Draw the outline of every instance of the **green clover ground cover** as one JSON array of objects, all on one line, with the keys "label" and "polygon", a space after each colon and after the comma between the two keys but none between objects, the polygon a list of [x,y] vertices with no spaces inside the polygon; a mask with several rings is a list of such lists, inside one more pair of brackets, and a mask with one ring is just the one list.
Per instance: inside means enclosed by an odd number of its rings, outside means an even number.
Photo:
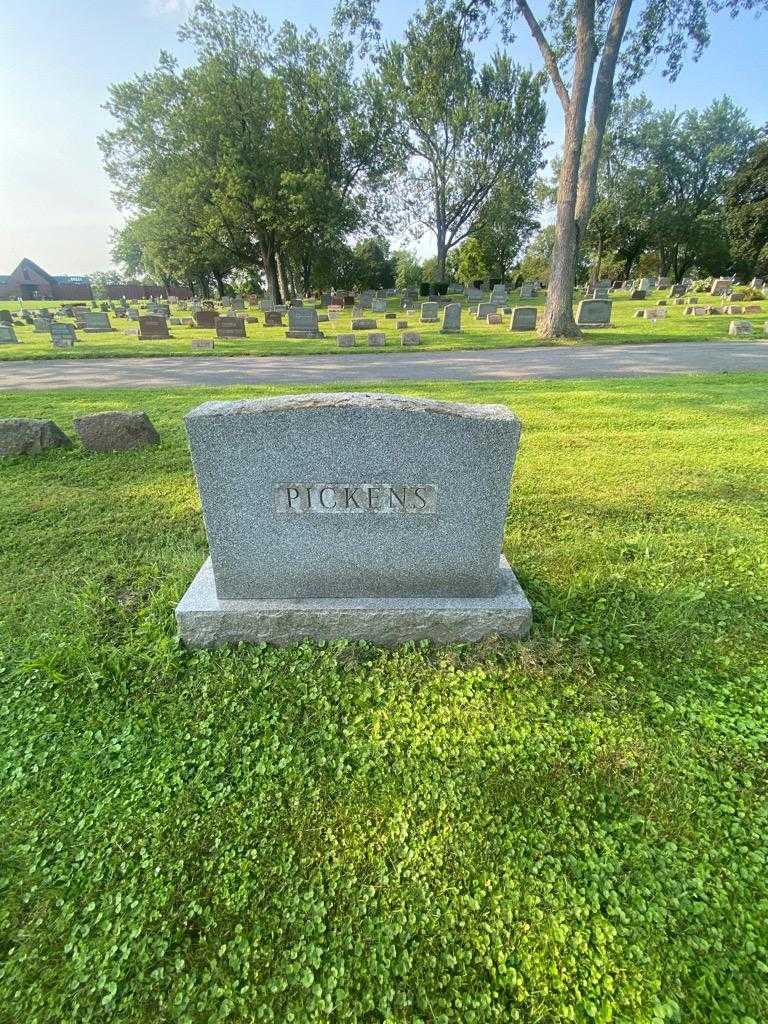
[{"label": "green clover ground cover", "polygon": [[768,376],[717,376],[632,381],[409,385],[395,390],[455,400],[506,402],[525,424],[504,548],[534,603],[535,627],[530,642],[385,651],[358,644],[186,652],[176,642],[172,609],[205,555],[204,533],[183,434],[182,414],[205,398],[275,393],[269,388],[5,394],[2,415],[52,416],[68,431],[74,415],[106,408],[144,408],[164,438],[158,449],[110,456],[57,451],[0,465],[2,561],[0,593],[0,814],[0,1018],[16,1022],[423,1022],[763,1022],[768,1016],[768,546],[766,430]]},{"label": "green clover ground cover", "polygon": [[[48,333],[36,333],[31,325],[14,328],[21,343],[0,345],[0,362],[27,359],[64,359],[159,356],[193,356],[200,358],[252,355],[257,356],[327,354],[346,358],[370,351],[366,343],[367,331],[358,332],[356,349],[339,350],[335,335],[351,332],[351,310],[345,310],[338,320],[319,324],[325,339],[315,340],[285,339],[286,327],[265,327],[263,313],[252,308],[247,314],[257,316],[258,323],[246,325],[246,339],[217,339],[215,350],[191,350],[191,340],[215,337],[215,330],[171,325],[169,341],[139,341],[136,335],[137,324],[109,313],[114,332],[88,334],[78,330],[76,345],[70,349],[53,348]],[[731,318],[751,320],[756,340],[764,337],[764,324],[768,322],[768,301],[757,302],[762,312],[732,317],[726,314],[697,317],[684,316],[683,306],[669,305],[667,319],[657,322],[635,318],[636,310],[654,305],[667,292],[657,292],[649,300],[630,300],[627,292],[613,295],[612,328],[585,330],[582,344],[596,345],[723,340],[744,341],[740,338],[729,339],[728,330]],[[421,333],[423,350],[461,350],[549,346],[554,343],[539,340],[534,331],[508,332],[509,316],[504,316],[502,325],[490,325],[471,316],[477,304],[462,303],[462,334],[440,335],[440,324],[420,324],[418,311],[407,313],[399,311],[399,300],[390,299],[388,309]],[[402,350],[396,320],[386,320],[383,314],[365,313],[377,320],[378,330],[386,332],[386,350],[395,356]],[[511,297],[511,305],[535,305],[543,309],[544,295],[525,301],[516,294]],[[62,303],[37,301],[23,304],[27,310],[43,307],[54,309]],[[700,304],[719,304],[720,300],[702,293],[690,299]],[[18,302],[2,301],[0,307],[18,312]],[[173,307],[174,315],[189,317],[190,313]]]}]

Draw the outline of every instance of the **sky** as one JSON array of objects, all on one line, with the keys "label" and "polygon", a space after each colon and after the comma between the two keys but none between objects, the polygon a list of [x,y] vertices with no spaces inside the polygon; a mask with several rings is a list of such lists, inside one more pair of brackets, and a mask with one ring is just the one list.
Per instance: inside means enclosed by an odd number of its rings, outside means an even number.
[{"label": "sky", "polygon": [[[0,273],[10,273],[22,257],[28,257],[53,274],[81,274],[110,268],[109,230],[122,225],[125,215],[114,206],[96,139],[112,120],[103,108],[110,82],[123,81],[155,66],[161,48],[185,58],[188,54],[175,35],[188,10],[187,0],[42,0],[26,5],[0,0]],[[768,17],[757,21],[751,13],[734,20],[723,14],[712,21],[712,44],[697,64],[688,63],[675,84],[666,83],[657,69],[650,68],[640,87],[657,106],[681,109],[703,106],[728,93],[758,125],[768,121]],[[257,10],[275,24],[287,18],[301,27],[313,22],[322,32],[329,27],[333,0],[268,0],[256,4],[242,0],[239,5]],[[386,0],[380,7],[385,36],[398,36],[418,0]],[[540,68],[539,52],[522,25],[518,38],[508,50],[516,61]],[[562,138],[562,119],[557,99],[549,89],[547,135],[553,144],[548,152],[553,154]],[[429,234],[414,246],[420,256],[432,255],[435,241]],[[477,56],[486,57],[493,42],[482,44]]]}]

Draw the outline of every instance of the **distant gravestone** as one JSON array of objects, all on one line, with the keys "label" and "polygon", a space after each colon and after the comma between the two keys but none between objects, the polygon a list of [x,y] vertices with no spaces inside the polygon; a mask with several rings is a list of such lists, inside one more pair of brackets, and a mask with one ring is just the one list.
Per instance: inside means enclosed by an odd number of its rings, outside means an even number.
[{"label": "distant gravestone", "polygon": [[729,336],[752,336],[753,332],[753,326],[751,322],[746,320],[731,320],[729,327]]},{"label": "distant gravestone", "polygon": [[383,347],[386,343],[386,336],[384,332],[372,332],[367,335],[367,344],[371,347]]},{"label": "distant gravestone", "polygon": [[323,338],[323,334],[319,330],[317,309],[310,307],[291,307],[288,312],[288,328],[285,338],[302,339]]},{"label": "distant gravestone", "polygon": [[85,314],[83,330],[87,333],[95,333],[108,332],[113,330],[107,312],[88,312]]},{"label": "distant gravestone", "polygon": [[128,307],[126,311],[126,315],[129,320],[134,321],[138,321],[140,315],[138,309],[134,307]]},{"label": "distant gravestone", "polygon": [[0,309],[0,324],[4,324],[11,325],[13,322],[12,313],[8,310]]},{"label": "distant gravestone", "polygon": [[72,347],[76,340],[75,326],[70,324],[52,322],[50,326],[50,331],[52,343],[56,347]]},{"label": "distant gravestone", "polygon": [[633,289],[628,297],[632,300],[643,300],[647,298],[647,291],[643,289]]},{"label": "distant gravestone", "polygon": [[667,318],[668,312],[666,307],[660,307],[650,307],[639,311],[645,319],[654,320]]},{"label": "distant gravestone", "polygon": [[401,345],[406,347],[413,346],[417,346],[421,344],[421,336],[419,332],[415,331],[404,331],[401,336]]},{"label": "distant gravestone", "polygon": [[264,327],[283,327],[283,316],[282,312],[274,310],[264,312]]},{"label": "distant gravestone", "polygon": [[441,334],[461,333],[461,305],[457,302],[455,303],[450,303],[444,307],[442,325],[440,331]]},{"label": "distant gravestone", "polygon": [[372,312],[379,313],[386,313],[387,307],[387,303],[385,299],[377,298],[373,298],[371,301],[371,307]]},{"label": "distant gravestone", "polygon": [[420,319],[422,323],[427,323],[438,322],[439,304],[433,301],[422,302],[421,309],[421,314]]},{"label": "distant gravestone", "polygon": [[486,319],[489,314],[495,313],[498,307],[497,303],[493,302],[485,302],[477,304],[476,317],[479,319]]},{"label": "distant gravestone", "polygon": [[191,339],[191,350],[213,350],[215,346],[214,339]]},{"label": "distant gravestone", "polygon": [[236,296],[231,299],[231,308],[237,310],[245,310],[245,303],[243,297],[239,296]]},{"label": "distant gravestone", "polygon": [[535,286],[533,282],[524,282],[520,288],[519,293],[521,298],[527,298],[529,299],[535,296],[536,292]]},{"label": "distant gravestone", "polygon": [[160,437],[145,412],[107,411],[75,418],[74,427],[84,447],[90,451],[101,453],[129,451],[142,447],[159,443]]},{"label": "distant gravestone", "polygon": [[242,339],[246,337],[246,333],[245,324],[243,318],[236,316],[218,316],[215,321],[216,336],[220,339]]},{"label": "distant gravestone", "polygon": [[19,343],[19,339],[16,335],[14,327],[10,324],[4,323],[0,323],[0,344],[4,344]]},{"label": "distant gravestone", "polygon": [[530,331],[535,329],[537,320],[537,307],[533,306],[518,306],[513,308],[509,328],[510,331]]},{"label": "distant gravestone", "polygon": [[498,302],[499,305],[503,305],[507,300],[507,290],[505,284],[497,284],[493,286],[490,298]]},{"label": "distant gravestone", "polygon": [[408,321],[404,319],[398,319],[396,323],[396,330],[403,330],[408,328]]},{"label": "distant gravestone", "polygon": [[34,333],[48,333],[50,328],[51,321],[46,318],[38,317],[33,320]]},{"label": "distant gravestone", "polygon": [[40,453],[53,447],[71,447],[72,442],[52,420],[21,418],[0,419],[0,456],[5,457]]},{"label": "distant gravestone", "polygon": [[345,333],[345,334],[337,334],[337,345],[342,348],[354,347],[356,343],[355,336],[354,334]]},{"label": "distant gravestone", "polygon": [[139,323],[139,330],[138,334],[139,340],[168,340],[170,337],[167,320],[164,316],[158,315],[150,314],[140,316],[138,321]]},{"label": "distant gravestone", "polygon": [[478,288],[474,286],[468,286],[466,290],[466,295],[469,302],[478,302],[482,299],[483,295],[482,291]]},{"label": "distant gravestone", "polygon": [[486,320],[489,325],[500,325],[503,321],[502,315],[496,312],[488,314]]},{"label": "distant gravestone", "polygon": [[729,278],[718,278],[713,281],[709,291],[711,296],[722,295],[730,292],[733,287],[733,280]]},{"label": "distant gravestone", "polygon": [[211,329],[215,328],[216,320],[218,315],[215,310],[205,309],[199,309],[194,312],[195,321],[198,328]]},{"label": "distant gravestone", "polygon": [[691,316],[705,316],[709,314],[710,306],[688,305],[684,310],[684,315]]},{"label": "distant gravestone", "polygon": [[637,290],[645,292],[646,294],[654,289],[654,283],[653,279],[646,277],[640,279],[637,286]]},{"label": "distant gravestone", "polygon": [[425,639],[442,642],[475,640],[491,632],[518,638],[529,630],[531,609],[501,551],[510,485],[520,431],[519,420],[504,406],[463,405],[386,395],[336,392],[234,402],[207,402],[186,416],[186,425],[211,553],[175,611],[182,638],[191,647],[206,647],[236,641],[290,643],[309,637],[324,641],[342,637],[386,644]]},{"label": "distant gravestone", "polygon": [[370,318],[356,318],[352,320],[351,325],[352,330],[375,330],[377,327],[377,320]]},{"label": "distant gravestone", "polygon": [[577,308],[577,325],[582,326],[596,327],[609,326],[611,316],[612,304],[612,300],[591,300],[587,299],[580,302]]}]

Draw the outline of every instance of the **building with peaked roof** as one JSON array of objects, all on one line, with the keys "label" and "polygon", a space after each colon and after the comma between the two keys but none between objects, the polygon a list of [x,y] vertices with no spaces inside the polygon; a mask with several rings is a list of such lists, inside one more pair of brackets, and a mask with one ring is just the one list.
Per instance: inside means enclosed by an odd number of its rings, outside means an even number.
[{"label": "building with peaked roof", "polygon": [[66,275],[52,276],[31,260],[24,258],[10,275],[0,275],[0,299],[28,299],[91,300],[93,295],[88,277]]}]

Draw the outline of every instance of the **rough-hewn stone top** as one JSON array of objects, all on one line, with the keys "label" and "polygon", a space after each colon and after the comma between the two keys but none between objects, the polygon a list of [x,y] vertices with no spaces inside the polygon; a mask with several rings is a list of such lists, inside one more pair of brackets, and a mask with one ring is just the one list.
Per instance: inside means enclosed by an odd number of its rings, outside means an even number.
[{"label": "rough-hewn stone top", "polygon": [[374,409],[381,412],[438,414],[469,419],[517,421],[515,414],[505,406],[498,404],[468,404],[370,392],[349,392],[327,393],[322,392],[233,401],[209,401],[196,407],[185,418],[261,413],[277,413],[296,410],[353,408]]}]

